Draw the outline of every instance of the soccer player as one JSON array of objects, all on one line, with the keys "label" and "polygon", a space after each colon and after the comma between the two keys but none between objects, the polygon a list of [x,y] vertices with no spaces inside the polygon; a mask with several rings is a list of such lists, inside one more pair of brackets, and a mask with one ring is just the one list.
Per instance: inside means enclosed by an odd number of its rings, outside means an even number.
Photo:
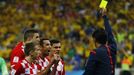
[{"label": "soccer player", "polygon": [[24,36],[24,42],[19,42],[16,46],[12,51],[10,57],[10,61],[11,67],[12,69],[15,65],[16,64],[21,60],[23,60],[25,58],[24,45],[29,42],[34,41],[40,41],[39,34],[40,33],[36,30],[32,29],[25,31]]},{"label": "soccer player", "polygon": [[57,54],[60,56],[58,57],[57,55],[57,59],[61,59],[57,62],[56,61],[57,64],[52,66],[51,69],[51,75],[65,75],[65,72],[64,65],[65,67],[64,62],[61,58],[60,55],[61,48],[61,44],[59,40],[52,39],[54,40],[50,40],[51,46],[51,48],[49,56],[45,58],[48,60],[48,64],[49,62],[49,61],[53,55],[53,54]]},{"label": "soccer player", "polygon": [[82,75],[114,75],[115,68],[116,56],[117,47],[114,37],[112,33],[112,28],[110,26],[108,18],[104,13],[105,12],[104,10],[102,11],[104,22],[105,30],[101,28],[98,28],[97,31],[96,29],[92,35],[95,43],[96,49],[92,51],[91,52],[86,65],[84,74]]},{"label": "soccer player", "polygon": [[11,75],[37,75],[38,71],[41,70],[41,66],[34,64],[35,61],[40,54],[41,52],[40,53],[41,48],[40,45],[34,42],[30,42],[32,43],[26,43],[25,46],[24,50],[25,54],[25,58],[17,63],[11,71]]},{"label": "soccer player", "polygon": [[[43,37],[40,41],[40,44],[42,48],[40,56],[39,56],[37,61],[39,65],[43,67],[41,72],[40,72],[37,74],[44,75],[48,75],[50,71],[50,68],[53,67],[51,66],[55,64],[55,65],[59,63],[55,63],[59,61],[57,57],[57,56],[59,56],[54,54],[49,61],[48,63],[48,60],[44,57],[48,56],[50,51],[51,47],[49,39],[44,39]],[[51,74],[50,73],[50,75],[51,75]]]},{"label": "soccer player", "polygon": [[51,45],[49,39],[42,38],[40,41],[40,44],[42,48],[41,52],[42,54],[41,53],[41,58],[44,59],[44,57],[48,56],[50,52],[51,48]]}]

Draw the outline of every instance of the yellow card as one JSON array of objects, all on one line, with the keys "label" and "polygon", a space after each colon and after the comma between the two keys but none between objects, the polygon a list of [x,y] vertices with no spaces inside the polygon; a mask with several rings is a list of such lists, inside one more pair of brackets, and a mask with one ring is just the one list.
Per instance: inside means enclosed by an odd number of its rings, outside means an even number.
[{"label": "yellow card", "polygon": [[99,6],[101,8],[105,9],[108,3],[108,1],[104,0],[102,0]]}]

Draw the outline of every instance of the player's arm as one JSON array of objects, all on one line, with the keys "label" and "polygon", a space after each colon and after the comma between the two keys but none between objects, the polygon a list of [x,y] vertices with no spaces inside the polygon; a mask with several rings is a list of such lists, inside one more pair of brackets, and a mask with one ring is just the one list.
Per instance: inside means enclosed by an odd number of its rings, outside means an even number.
[{"label": "player's arm", "polygon": [[49,63],[48,66],[36,74],[39,75],[48,75],[48,73],[50,70],[50,69],[52,66],[54,62],[55,61],[53,61]]},{"label": "player's arm", "polygon": [[19,63],[15,65],[13,69],[11,69],[11,71],[10,75],[21,75],[19,74],[24,73],[24,69],[21,63]]},{"label": "player's arm", "polygon": [[46,75],[50,72],[50,68],[51,68],[54,63],[55,65],[58,55],[55,55],[55,54],[51,57],[50,62],[46,68],[38,73],[38,75]]},{"label": "player's arm", "polygon": [[102,17],[103,15],[105,29],[108,35],[108,45],[116,50],[117,48],[116,42],[115,41],[114,36],[112,32],[112,29],[110,25],[109,20],[105,13],[105,11],[106,10],[102,9],[102,15],[103,13]]},{"label": "player's arm", "polygon": [[20,59],[19,55],[15,55],[11,61],[11,67],[13,67],[18,63]]},{"label": "player's arm", "polygon": [[55,75],[56,73],[58,64],[61,59],[60,55],[56,54],[54,54],[55,61],[54,62],[54,66],[50,74],[51,75]]},{"label": "player's arm", "polygon": [[55,75],[56,73],[59,60],[57,62],[56,60],[53,68],[50,74],[51,75]]},{"label": "player's arm", "polygon": [[91,51],[90,54],[90,55],[86,64],[85,71],[83,74],[84,75],[94,75],[94,71],[97,61],[96,52],[95,51]]},{"label": "player's arm", "polygon": [[[11,61],[11,67],[13,68],[19,61],[23,60],[22,57],[21,53],[17,52],[19,53],[14,52],[16,53],[12,52],[11,54],[11,58],[10,63]],[[19,49],[17,47],[13,49],[13,50],[17,51],[15,50],[19,51],[21,50],[17,50]]]}]

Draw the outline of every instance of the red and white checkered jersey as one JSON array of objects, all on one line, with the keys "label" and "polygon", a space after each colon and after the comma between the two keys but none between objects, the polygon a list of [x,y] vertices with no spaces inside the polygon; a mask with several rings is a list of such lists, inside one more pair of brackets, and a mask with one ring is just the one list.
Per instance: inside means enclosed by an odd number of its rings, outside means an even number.
[{"label": "red and white checkered jersey", "polygon": [[13,75],[37,75],[37,72],[41,70],[41,66],[39,65],[37,65],[33,63],[30,64],[26,59],[23,60],[19,62],[19,63],[15,65],[13,69],[12,69],[10,74]]},{"label": "red and white checkered jersey", "polygon": [[[64,61],[61,59],[58,64],[56,74],[54,75],[65,75],[65,70],[64,68],[65,64],[64,66]],[[50,60],[46,57],[45,59],[45,63],[48,65]],[[52,71],[54,66],[55,65],[52,65],[51,70]]]},{"label": "red and white checkered jersey", "polygon": [[10,62],[12,69],[14,65],[15,67],[15,63],[16,65],[17,63],[25,58],[24,50],[24,46],[23,42],[19,42],[13,50],[12,50],[10,58]]},{"label": "red and white checkered jersey", "polygon": [[47,61],[46,58],[42,59],[41,57],[38,57],[37,61],[38,63],[36,64],[39,64],[42,68],[43,71],[47,66],[49,63],[48,59]]}]

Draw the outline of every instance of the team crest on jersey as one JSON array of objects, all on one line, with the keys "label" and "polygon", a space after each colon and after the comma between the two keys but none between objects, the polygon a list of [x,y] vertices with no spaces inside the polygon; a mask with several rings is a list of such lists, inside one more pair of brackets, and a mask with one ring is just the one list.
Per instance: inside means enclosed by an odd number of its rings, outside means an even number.
[{"label": "team crest on jersey", "polygon": [[62,63],[60,61],[57,67],[57,71],[62,71],[63,67]]}]

